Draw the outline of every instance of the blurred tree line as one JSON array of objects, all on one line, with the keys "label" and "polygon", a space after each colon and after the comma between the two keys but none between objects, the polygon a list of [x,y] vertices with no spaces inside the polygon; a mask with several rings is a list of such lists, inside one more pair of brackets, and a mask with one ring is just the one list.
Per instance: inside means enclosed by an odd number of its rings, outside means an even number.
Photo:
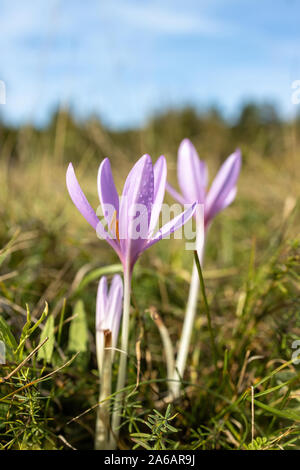
[{"label": "blurred tree line", "polygon": [[27,125],[17,128],[0,123],[1,153],[12,163],[47,155],[54,159],[63,163],[71,160],[74,162],[96,157],[100,159],[107,156],[115,158],[125,158],[133,161],[146,152],[157,158],[161,153],[176,156],[178,145],[183,138],[188,137],[194,142],[200,154],[209,155],[221,161],[237,147],[242,147],[244,159],[247,159],[248,149],[266,158],[278,158],[285,152],[296,146],[300,139],[300,114],[292,121],[282,120],[274,105],[250,102],[243,105],[235,120],[226,120],[218,108],[212,107],[202,112],[191,107],[180,109],[171,109],[150,118],[144,127],[136,129],[113,130],[104,124],[99,117],[93,116],[84,121],[77,121],[69,110],[61,109],[54,112],[48,125],[42,129]]}]

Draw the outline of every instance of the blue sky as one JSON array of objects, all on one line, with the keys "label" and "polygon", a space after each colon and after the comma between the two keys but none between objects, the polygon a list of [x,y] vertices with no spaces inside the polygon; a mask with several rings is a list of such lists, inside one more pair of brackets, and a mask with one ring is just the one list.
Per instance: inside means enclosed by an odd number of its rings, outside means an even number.
[{"label": "blue sky", "polygon": [[114,128],[141,125],[156,111],[172,106],[194,105],[198,107],[216,104],[229,116],[233,116],[243,101],[250,99],[274,101],[285,115],[294,114],[296,106],[291,104],[291,83],[300,78],[300,1],[294,0],[189,0],[0,0],[0,79],[5,82],[7,90],[6,105],[1,105],[0,112],[6,121],[15,124],[31,121],[37,124],[44,124],[57,105],[68,105],[80,119],[96,113],[107,123]]}]

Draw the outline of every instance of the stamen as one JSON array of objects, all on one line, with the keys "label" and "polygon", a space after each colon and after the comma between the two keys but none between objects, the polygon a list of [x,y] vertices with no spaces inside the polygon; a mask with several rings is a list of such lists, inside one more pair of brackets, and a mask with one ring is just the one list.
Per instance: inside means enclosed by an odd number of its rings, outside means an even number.
[{"label": "stamen", "polygon": [[110,230],[115,234],[117,238],[119,242],[120,241],[119,234],[119,223],[117,218],[117,214],[116,210],[115,210],[112,218],[110,226]]}]

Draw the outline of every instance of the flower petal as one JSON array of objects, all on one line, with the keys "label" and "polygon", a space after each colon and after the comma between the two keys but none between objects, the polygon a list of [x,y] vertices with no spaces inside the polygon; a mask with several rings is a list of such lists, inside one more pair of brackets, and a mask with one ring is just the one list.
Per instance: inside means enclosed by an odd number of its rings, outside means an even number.
[{"label": "flower petal", "polygon": [[188,203],[182,195],[174,189],[172,185],[169,184],[171,183],[166,182],[166,189],[169,194],[176,200],[181,204],[183,205]]},{"label": "flower petal", "polygon": [[222,210],[229,206],[234,200],[236,196],[237,192],[237,188],[236,186],[232,188],[224,200],[224,201],[222,205]]},{"label": "flower petal", "polygon": [[70,163],[67,170],[66,177],[66,182],[68,191],[73,202],[79,211],[93,228],[96,230],[99,220],[95,212],[89,203],[80,186],[76,177],[72,163]]},{"label": "flower petal", "polygon": [[103,330],[107,328],[106,323],[106,319],[108,312],[108,296],[107,279],[104,275],[100,280],[100,281],[98,285],[96,305],[96,328],[98,331]]},{"label": "flower petal", "polygon": [[241,154],[240,150],[237,150],[228,157],[221,167],[210,188],[206,198],[205,207],[205,218],[207,223],[220,211],[225,207],[233,200],[235,195],[232,191],[236,184],[239,175],[241,164]]},{"label": "flower petal", "polygon": [[166,237],[177,230],[187,222],[194,214],[196,210],[197,206],[197,202],[194,202],[190,207],[167,223],[165,224],[147,244],[146,248],[151,246],[160,240]]},{"label": "flower petal", "polygon": [[74,170],[73,165],[70,163],[67,170],[66,179],[67,187],[71,198],[74,204],[79,211],[95,230],[98,236],[99,237],[106,240],[116,252],[121,259],[120,249],[117,242],[111,238],[109,234],[104,228],[101,222],[98,218],[95,212],[88,202],[86,197],[83,192],[77,180]]},{"label": "flower petal", "polygon": [[207,171],[206,164],[200,160],[196,150],[194,146],[189,139],[184,139],[181,143],[178,150],[178,166],[177,164],[178,181],[181,191],[187,203],[192,203],[196,201],[200,203],[204,203],[205,193],[205,189],[207,185]]},{"label": "flower petal", "polygon": [[154,179],[154,189],[153,202],[150,223],[149,229],[149,233],[152,233],[155,228],[158,221],[160,212],[164,197],[166,184],[167,170],[166,159],[162,154],[159,158],[153,167]]},{"label": "flower petal", "polygon": [[120,243],[123,256],[128,262],[141,251],[147,240],[149,231],[149,226],[153,201],[154,187],[154,177],[151,157],[148,155],[143,155],[134,166],[127,177],[124,187],[120,206],[119,219]]},{"label": "flower petal", "polygon": [[104,215],[108,223],[109,231],[111,231],[116,235],[115,227],[111,227],[114,217],[115,219],[115,226],[119,217],[119,197],[115,185],[114,180],[112,175],[110,162],[108,158],[104,159],[99,167],[97,182],[98,190],[99,197]]},{"label": "flower petal", "polygon": [[166,189],[169,194],[176,200],[181,204],[183,205],[188,203],[183,196],[179,193],[167,182],[166,183]]},{"label": "flower petal", "polygon": [[[153,202],[154,190],[154,176],[151,158],[149,155],[145,154],[138,161],[134,166],[128,175],[123,190],[120,211],[120,226],[121,224],[121,218],[125,215],[127,219],[131,208],[132,207],[138,204],[144,205],[147,211],[148,222],[150,221],[151,213],[151,207]],[[125,214],[122,214],[122,204],[125,197],[127,200],[126,206]]]},{"label": "flower petal", "polygon": [[108,302],[108,316],[109,328],[112,333],[112,347],[116,347],[119,330],[120,325],[120,321],[122,313],[123,284],[122,279],[120,275],[114,275],[110,288]]}]

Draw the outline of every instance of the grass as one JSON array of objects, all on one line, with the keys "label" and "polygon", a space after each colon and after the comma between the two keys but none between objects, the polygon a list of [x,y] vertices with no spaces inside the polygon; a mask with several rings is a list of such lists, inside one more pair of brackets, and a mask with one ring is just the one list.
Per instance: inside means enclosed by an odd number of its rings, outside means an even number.
[{"label": "grass", "polygon": [[[0,166],[0,338],[7,344],[7,362],[0,369],[0,449],[91,449],[93,445],[99,382],[96,367],[94,316],[97,283],[101,274],[111,275],[121,270],[117,258],[104,242],[99,241],[71,203],[65,187],[65,172],[68,161],[74,158],[79,179],[91,202],[97,208],[96,170],[103,155],[111,156],[113,171],[120,186],[132,163],[146,150],[155,159],[166,150],[170,179],[175,180],[177,145],[182,137],[191,136],[202,157],[208,161],[210,175],[214,175],[219,163],[237,144],[241,146],[244,158],[237,198],[233,205],[217,217],[209,233],[203,274],[207,303],[200,296],[187,369],[182,381],[182,398],[167,404],[167,374],[159,332],[150,311],[157,311],[168,330],[175,349],[178,343],[188,291],[194,253],[185,251],[181,240],[163,241],[144,254],[134,270],[127,386],[119,445],[121,449],[141,448],[160,449],[300,449],[300,368],[292,362],[293,342],[300,338],[300,273],[299,204],[296,199],[300,192],[299,137],[292,124],[281,124],[279,130],[261,125],[258,132],[243,134],[210,117],[195,124],[190,116],[171,114],[152,121],[145,129],[116,134],[108,131],[94,121],[78,125],[62,112],[45,132],[27,128],[16,130],[3,129]],[[206,313],[208,306],[210,312],[212,329],[216,347],[216,369],[214,364],[210,330]],[[211,137],[211,149],[208,137],[202,140],[204,129]],[[113,371],[114,383],[117,376],[117,359]],[[34,351],[48,337],[45,345]]]}]

